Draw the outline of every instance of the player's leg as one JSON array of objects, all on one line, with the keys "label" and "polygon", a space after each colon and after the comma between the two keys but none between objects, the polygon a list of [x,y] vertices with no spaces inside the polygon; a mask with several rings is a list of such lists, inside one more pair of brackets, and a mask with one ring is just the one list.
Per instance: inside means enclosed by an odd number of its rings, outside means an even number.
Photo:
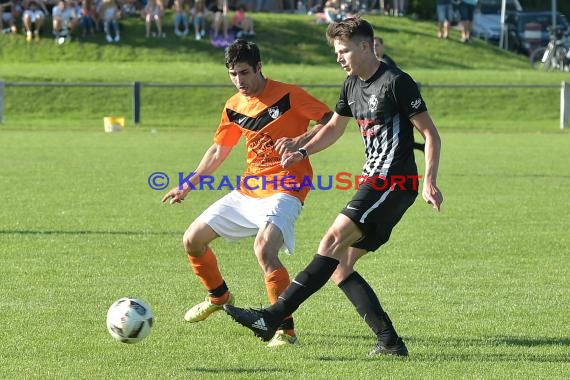
[{"label": "player's leg", "polygon": [[401,343],[398,335],[388,315],[383,309],[375,292],[365,279],[360,274],[354,270],[354,266],[357,261],[368,252],[367,250],[351,247],[346,255],[342,257],[339,264],[332,277],[333,282],[340,288],[355,307],[359,314],[372,330],[383,347],[401,347],[400,354],[407,355],[407,350],[404,351],[405,344]]},{"label": "player's leg", "polygon": [[414,203],[417,193],[412,182],[408,181],[403,184],[404,189],[388,189],[384,191],[377,191],[369,186],[363,186],[355,195],[349,205],[342,212],[358,223],[364,234],[363,238],[354,244],[350,249],[346,257],[341,260],[336,279],[339,285],[372,329],[376,333],[378,340],[370,355],[387,354],[406,356],[408,351],[404,343],[395,330],[389,317],[383,310],[375,293],[368,283],[357,273],[352,270],[355,262],[367,252],[375,251],[389,240],[393,229],[397,224],[410,206]]},{"label": "player's leg", "polygon": [[32,40],[32,11],[28,10],[27,9],[24,13],[22,20],[23,25],[26,33],[26,39],[28,42]]},{"label": "player's leg", "polygon": [[203,285],[208,292],[208,295],[204,301],[194,306],[187,311],[184,317],[185,320],[191,322],[198,322],[206,319],[214,312],[221,310],[223,304],[234,301],[232,297],[218,267],[216,256],[208,244],[218,237],[217,233],[206,223],[196,220],[186,231],[183,238],[183,245],[192,269]]},{"label": "player's leg", "polygon": [[[290,277],[287,270],[280,260],[278,254],[280,249],[284,243],[283,235],[279,227],[271,223],[267,223],[265,228],[260,229],[254,243],[254,250],[259,264],[264,272],[264,279],[269,301],[272,305],[277,302],[279,295],[290,285]],[[297,343],[296,332],[295,334],[293,316],[287,315],[280,324],[276,333],[267,347],[277,347]]]},{"label": "player's leg", "polygon": [[185,316],[185,320],[193,322],[204,320],[213,312],[221,310],[223,305],[227,303],[233,303],[233,297],[230,293],[218,267],[216,257],[209,245],[211,241],[220,236],[228,240],[238,240],[242,238],[255,235],[259,228],[253,221],[249,220],[249,215],[255,207],[248,205],[252,198],[244,196],[235,190],[221,198],[209,207],[193,222],[184,235],[184,247],[194,271],[208,291],[208,296],[206,300],[190,309]]},{"label": "player's leg", "polygon": [[54,16],[52,22],[52,27],[54,36],[58,36],[60,34],[61,30],[61,17],[59,16]]},{"label": "player's leg", "polygon": [[150,12],[146,14],[145,19],[145,37],[148,38],[151,36],[151,29],[152,15]]},{"label": "player's leg", "polygon": [[43,13],[42,13],[38,11],[38,14],[34,22],[35,28],[34,32],[34,36],[38,41],[40,38],[40,33],[42,25],[43,25],[44,19]]},{"label": "player's leg", "polygon": [[279,301],[264,310],[243,309],[230,306],[223,307],[227,313],[239,323],[252,330],[254,334],[265,340],[271,339],[279,324],[285,316],[291,314],[307,299],[314,293],[324,286],[335,270],[342,255],[346,253],[349,247],[360,238],[362,234],[356,224],[345,215],[339,214],[321,241],[319,247],[318,253],[304,270],[299,273],[287,288],[279,297]]}]

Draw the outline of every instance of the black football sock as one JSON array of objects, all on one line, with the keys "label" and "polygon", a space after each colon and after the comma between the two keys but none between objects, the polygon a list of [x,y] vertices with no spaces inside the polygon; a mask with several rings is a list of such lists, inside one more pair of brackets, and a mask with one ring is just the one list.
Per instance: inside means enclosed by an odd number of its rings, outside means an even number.
[{"label": "black football sock", "polygon": [[290,318],[288,318],[282,321],[278,328],[280,330],[285,330],[283,331],[290,330],[294,330],[294,321],[292,317]]},{"label": "black football sock", "polygon": [[280,320],[285,316],[292,314],[300,305],[314,293],[324,286],[330,278],[338,265],[339,261],[333,258],[320,255],[317,254],[305,269],[294,278],[291,283],[279,297],[278,301],[266,310],[270,317],[275,320]]},{"label": "black football sock", "polygon": [[355,307],[358,313],[369,326],[381,342],[387,345],[393,345],[396,343],[398,336],[388,316],[383,310],[377,296],[374,291],[366,281],[355,271],[339,284],[337,285],[345,294]]}]

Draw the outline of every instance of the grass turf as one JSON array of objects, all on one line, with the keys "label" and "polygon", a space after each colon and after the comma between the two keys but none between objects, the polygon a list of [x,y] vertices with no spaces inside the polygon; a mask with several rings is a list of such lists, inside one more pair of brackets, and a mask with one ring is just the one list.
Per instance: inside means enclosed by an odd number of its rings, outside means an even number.
[{"label": "grass turf", "polygon": [[[186,263],[180,242],[184,229],[206,206],[221,195],[221,191],[195,191],[182,206],[161,205],[162,191],[152,191],[146,182],[150,172],[163,171],[175,179],[177,172],[190,172],[211,141],[211,131],[155,133],[129,130],[123,133],[44,131],[0,131],[3,148],[0,152],[0,289],[0,338],[2,342],[0,378],[189,378],[375,378],[379,373],[388,378],[566,378],[569,372],[567,325],[568,283],[567,190],[570,184],[570,169],[562,158],[570,146],[567,134],[445,132],[439,183],[446,197],[442,213],[438,215],[418,198],[383,249],[361,260],[358,269],[373,285],[410,349],[410,359],[383,358],[370,360],[364,356],[375,340],[342,293],[330,283],[295,314],[301,347],[273,352],[220,312],[204,323],[187,324],[181,319],[186,308],[203,299],[204,291]],[[348,191],[312,191],[297,226],[297,253],[283,259],[293,276],[310,261],[320,237],[352,192]],[[219,240],[214,245],[222,271],[240,306],[267,304],[262,278],[248,239],[233,245]],[[157,320],[150,338],[134,347],[113,341],[104,328],[106,310],[115,299],[129,294],[149,301]],[[361,163],[361,147],[357,133],[351,130],[333,147],[313,158],[316,174],[327,175],[342,171],[357,173]],[[239,146],[217,174],[237,174],[243,169],[243,149]]]}]

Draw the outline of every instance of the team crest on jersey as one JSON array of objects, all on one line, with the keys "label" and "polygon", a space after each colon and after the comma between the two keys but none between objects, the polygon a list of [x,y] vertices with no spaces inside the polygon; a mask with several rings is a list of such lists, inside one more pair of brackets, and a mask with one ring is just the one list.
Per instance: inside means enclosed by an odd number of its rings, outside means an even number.
[{"label": "team crest on jersey", "polygon": [[268,112],[269,114],[272,119],[277,119],[280,115],[281,114],[278,106],[276,106],[268,108]]},{"label": "team crest on jersey", "polygon": [[377,110],[378,106],[378,100],[375,95],[372,95],[369,100],[368,103],[369,108],[370,112],[374,112]]},{"label": "team crest on jersey", "polygon": [[412,101],[411,103],[411,107],[414,109],[418,109],[422,103],[422,99],[420,98],[417,99]]}]

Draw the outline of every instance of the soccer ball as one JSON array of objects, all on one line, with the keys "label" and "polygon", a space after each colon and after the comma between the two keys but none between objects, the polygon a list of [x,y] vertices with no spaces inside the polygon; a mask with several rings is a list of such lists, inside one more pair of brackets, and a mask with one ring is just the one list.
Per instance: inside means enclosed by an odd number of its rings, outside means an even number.
[{"label": "soccer ball", "polygon": [[139,299],[127,297],[118,300],[113,303],[108,310],[106,323],[108,331],[113,338],[121,342],[133,344],[142,340],[150,334],[154,319],[152,311],[147,303]]}]

